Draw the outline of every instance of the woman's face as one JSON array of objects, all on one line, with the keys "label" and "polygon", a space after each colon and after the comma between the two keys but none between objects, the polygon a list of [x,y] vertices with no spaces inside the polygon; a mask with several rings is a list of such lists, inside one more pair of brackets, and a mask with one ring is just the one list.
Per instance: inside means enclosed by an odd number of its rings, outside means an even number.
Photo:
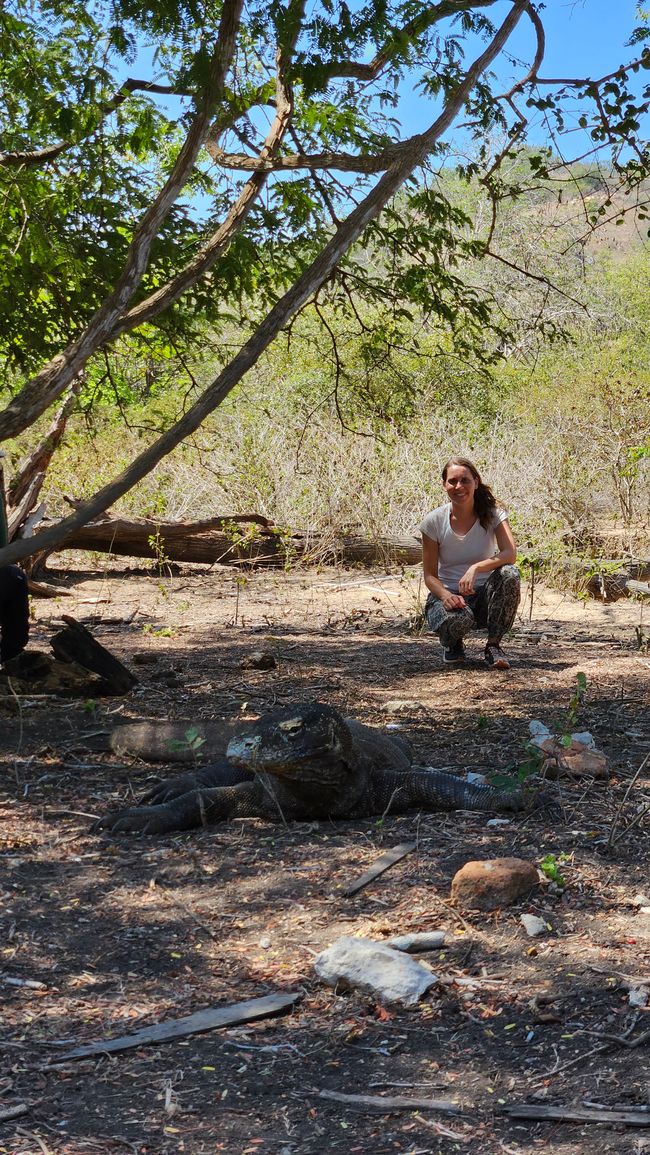
[{"label": "woman's face", "polygon": [[473,503],[474,495],[479,483],[468,467],[460,465],[450,465],[447,470],[447,475],[443,482],[443,486],[451,502],[462,504]]}]

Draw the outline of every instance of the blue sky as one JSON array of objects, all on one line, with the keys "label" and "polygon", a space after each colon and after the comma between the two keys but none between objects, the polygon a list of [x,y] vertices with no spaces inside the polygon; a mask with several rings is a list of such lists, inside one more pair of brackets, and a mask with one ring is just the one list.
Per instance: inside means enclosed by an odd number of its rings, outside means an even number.
[{"label": "blue sky", "polygon": [[[626,48],[626,43],[637,22],[635,0],[574,0],[548,0],[547,7],[540,13],[546,32],[546,52],[540,75],[548,78],[585,77],[597,78],[610,72],[641,49]],[[435,106],[418,93],[409,93],[405,84],[398,114],[402,127],[402,137],[423,130],[433,120],[432,110]],[[536,45],[531,23],[524,15],[508,44],[508,52],[528,65],[531,61]],[[505,89],[523,73],[502,56],[494,67],[503,80]],[[511,5],[503,1],[486,14],[498,25],[508,12]],[[542,144],[545,134],[540,125],[540,129],[531,128],[531,138]],[[648,72],[643,71],[639,74],[639,85],[650,81]],[[476,55],[484,45],[477,41]]]}]

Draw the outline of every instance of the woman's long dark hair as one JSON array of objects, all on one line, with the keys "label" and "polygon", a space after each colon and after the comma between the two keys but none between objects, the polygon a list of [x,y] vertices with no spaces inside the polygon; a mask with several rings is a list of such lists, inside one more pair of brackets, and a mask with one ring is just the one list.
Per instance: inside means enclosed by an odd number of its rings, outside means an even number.
[{"label": "woman's long dark hair", "polygon": [[442,480],[446,481],[449,467],[456,465],[468,469],[478,484],[474,494],[474,511],[477,515],[481,526],[487,531],[492,525],[494,511],[498,508],[500,504],[489,487],[482,480],[480,474],[473,462],[465,457],[453,456],[445,465],[442,471]]}]

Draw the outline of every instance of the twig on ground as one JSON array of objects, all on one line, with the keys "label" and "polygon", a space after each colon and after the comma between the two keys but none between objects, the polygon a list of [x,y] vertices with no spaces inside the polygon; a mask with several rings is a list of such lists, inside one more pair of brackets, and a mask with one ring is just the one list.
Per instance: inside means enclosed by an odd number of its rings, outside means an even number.
[{"label": "twig on ground", "polygon": [[29,1107],[27,1104],[21,1103],[6,1108],[0,1107],[0,1122],[4,1122],[11,1119],[21,1116],[29,1111]]},{"label": "twig on ground", "polygon": [[327,1090],[321,1090],[318,1098],[331,1100],[355,1108],[373,1110],[386,1113],[393,1111],[407,1111],[436,1110],[447,1114],[458,1115],[463,1113],[463,1109],[459,1104],[449,1100],[424,1099],[401,1096],[387,1097],[379,1096],[353,1095]]},{"label": "twig on ground", "polygon": [[626,802],[633,788],[642,772],[650,759],[650,754],[648,754],[638,768],[635,773],[626,790],[622,800],[613,818],[607,843],[607,849],[610,850],[621,837],[635,825],[637,824],[648,810],[647,807],[633,818],[626,828],[622,831],[618,838],[614,838],[615,830]]}]

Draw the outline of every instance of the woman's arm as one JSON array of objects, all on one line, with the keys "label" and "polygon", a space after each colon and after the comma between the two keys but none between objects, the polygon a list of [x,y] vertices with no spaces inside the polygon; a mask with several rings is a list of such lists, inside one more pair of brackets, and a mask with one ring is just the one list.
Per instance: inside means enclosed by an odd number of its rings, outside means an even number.
[{"label": "woman's arm", "polygon": [[464,594],[471,594],[475,592],[475,581],[477,573],[485,573],[509,564],[514,564],[516,560],[516,544],[507,518],[495,528],[495,536],[499,551],[492,557],[476,563],[470,566],[459,582],[459,590]]},{"label": "woman's arm", "polygon": [[439,543],[422,533],[422,560],[425,585],[429,591],[441,600],[446,609],[452,610],[464,608],[466,600],[459,594],[451,593],[438,578],[439,551]]}]

